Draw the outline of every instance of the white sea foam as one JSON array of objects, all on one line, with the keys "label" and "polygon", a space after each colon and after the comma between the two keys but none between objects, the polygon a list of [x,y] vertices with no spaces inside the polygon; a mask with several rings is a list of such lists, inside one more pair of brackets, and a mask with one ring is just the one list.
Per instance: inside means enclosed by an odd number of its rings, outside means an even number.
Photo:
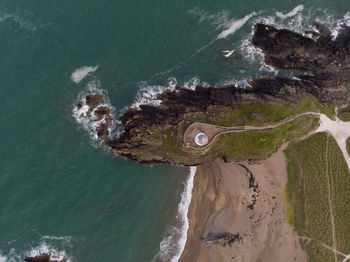
[{"label": "white sea foam", "polygon": [[255,12],[250,13],[252,14],[247,15],[244,17],[235,21],[233,21],[229,27],[230,28],[228,28],[220,33],[217,37],[217,39],[226,38],[227,36],[232,34],[242,27],[249,19],[258,14]]},{"label": "white sea foam", "polygon": [[44,26],[38,22],[32,22],[21,17],[17,15],[13,14],[6,13],[2,13],[1,15],[0,13],[0,22],[10,19],[14,22],[21,28],[28,30],[34,31],[38,28],[40,28]]},{"label": "white sea foam", "polygon": [[[167,90],[174,91],[178,83],[176,78],[170,77],[167,81],[167,85],[150,85],[145,82],[139,82],[140,87],[135,100],[130,107],[133,108],[140,109],[140,105],[147,105],[160,106],[162,101],[156,98],[157,96]],[[200,84],[204,86],[208,84],[200,81],[198,77],[193,77],[183,83],[183,87],[187,89],[194,90],[196,86]],[[126,111],[129,107],[126,107],[122,112]]]},{"label": "white sea foam", "polygon": [[161,104],[161,100],[157,99],[158,94],[159,94],[167,90],[174,90],[177,84],[177,80],[174,78],[168,78],[168,83],[166,86],[158,85],[149,85],[145,82],[140,82],[140,88],[136,97],[135,102],[129,107],[139,109],[140,105],[147,104],[158,106]]},{"label": "white sea foam", "polygon": [[234,49],[230,50],[225,50],[221,51],[222,55],[226,57],[227,58],[231,56],[233,54],[234,50]]},{"label": "white sea foam", "polygon": [[63,236],[61,237],[53,236],[44,235],[40,237],[43,239],[58,240],[63,240],[67,242],[70,242],[72,238],[71,236]]},{"label": "white sea foam", "polygon": [[29,256],[32,257],[38,256],[44,254],[50,254],[52,260],[59,261],[65,259],[65,261],[70,262],[72,261],[70,256],[68,255],[66,251],[43,241],[36,246],[32,247],[31,247],[25,251],[19,252],[18,252],[13,248],[5,255],[0,250],[0,262],[18,262],[23,261],[23,257]]},{"label": "white sea foam", "polygon": [[251,36],[248,36],[250,37],[244,39],[241,44],[241,52],[244,57],[249,61],[254,62],[258,62],[260,63],[259,72],[264,72],[273,74],[275,77],[278,73],[278,70],[272,66],[266,64],[265,61],[265,56],[261,49],[256,47],[252,44],[250,40]]},{"label": "white sea foam", "polygon": [[177,226],[172,226],[160,244],[160,251],[157,258],[161,261],[177,262],[181,256],[185,246],[187,239],[187,232],[189,227],[188,212],[191,201],[194,178],[196,171],[196,167],[190,167],[188,179],[184,183],[184,190],[181,195],[181,199],[178,207],[176,219]]},{"label": "white sea foam", "polygon": [[62,241],[68,244],[70,244],[73,239],[72,236],[59,236],[61,237],[54,236],[44,235],[40,237],[43,239],[45,239],[58,241]]},{"label": "white sea foam", "polygon": [[195,90],[196,86],[200,84],[200,82],[199,78],[195,77],[192,78],[184,83],[184,88],[192,90]]},{"label": "white sea foam", "polygon": [[[12,15],[5,13],[7,14],[4,14],[0,15],[0,22],[3,21],[7,20],[7,19],[12,17]],[[1,262],[1,259],[0,261]]]},{"label": "white sea foam", "polygon": [[293,10],[286,14],[284,14],[278,11],[276,12],[276,16],[277,16],[283,20],[284,19],[295,16],[296,14],[304,9],[304,7],[301,3],[301,5],[296,6]]},{"label": "white sea foam", "polygon": [[1,251],[0,254],[0,262],[7,262],[8,260],[6,256],[2,255]]},{"label": "white sea foam", "polygon": [[73,82],[78,83],[82,80],[90,73],[95,72],[98,68],[98,66],[84,66],[79,68],[78,68],[72,73],[71,78]]},{"label": "white sea foam", "polygon": [[212,25],[216,26],[216,30],[224,27],[228,27],[230,23],[229,17],[231,13],[227,10],[222,10],[218,12],[213,14],[205,11],[199,8],[200,7],[196,7],[189,10],[189,14],[199,17],[198,22],[198,23],[202,23],[206,21],[210,22]]},{"label": "white sea foam", "polygon": [[71,260],[67,253],[63,250],[61,250],[48,244],[44,242],[43,241],[40,245],[32,248],[27,252],[26,251],[25,256],[28,256],[33,257],[38,256],[42,254],[49,254],[51,255],[51,259],[54,260],[60,261],[64,259],[68,262],[71,262]]},{"label": "white sea foam", "polygon": [[[72,114],[76,121],[88,132],[90,136],[93,141],[98,141],[97,129],[102,123],[106,123],[105,117],[98,121],[94,113],[98,107],[105,107],[109,108],[112,119],[112,123],[108,130],[108,136],[112,136],[111,135],[116,126],[115,115],[115,108],[111,104],[108,98],[108,93],[104,90],[99,88],[100,86],[99,81],[92,81],[88,83],[86,90],[79,95],[77,102],[81,103],[83,105],[79,110],[75,105],[72,110]],[[100,94],[104,96],[104,103],[95,108],[88,116],[87,113],[90,108],[86,103],[86,94]]]}]

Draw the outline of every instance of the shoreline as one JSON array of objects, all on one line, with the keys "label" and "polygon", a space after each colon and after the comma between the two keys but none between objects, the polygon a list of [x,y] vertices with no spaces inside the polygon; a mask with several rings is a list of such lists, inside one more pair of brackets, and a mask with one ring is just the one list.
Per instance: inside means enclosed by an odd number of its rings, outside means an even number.
[{"label": "shoreline", "polygon": [[164,261],[177,262],[181,256],[185,247],[187,240],[187,236],[189,225],[188,213],[192,197],[192,193],[194,184],[194,178],[198,167],[193,166],[189,167],[188,174],[186,178],[183,183],[184,184],[184,188],[181,194],[181,199],[179,203],[178,202],[177,212],[174,223],[170,226],[160,244],[160,250],[156,256],[152,261]]},{"label": "shoreline", "polygon": [[[179,260],[180,262],[193,261],[207,262],[212,261],[221,261],[254,262],[260,259],[264,261],[293,261],[294,257],[298,261],[307,261],[307,256],[300,246],[299,239],[292,226],[287,222],[286,211],[286,202],[284,192],[285,185],[287,181],[286,160],[283,153],[286,144],[264,162],[251,164],[246,161],[239,163],[226,163],[220,158],[209,164],[198,166],[193,185],[192,198],[188,213],[189,227],[185,247]],[[200,237],[204,237],[209,233],[218,233],[221,232],[229,232],[233,234],[239,233],[243,240],[226,247],[218,245],[208,246],[201,242]],[[249,180],[247,172],[241,165],[247,167],[254,176],[257,187],[256,191],[249,187]],[[253,204],[253,209],[247,208],[249,204]]]}]

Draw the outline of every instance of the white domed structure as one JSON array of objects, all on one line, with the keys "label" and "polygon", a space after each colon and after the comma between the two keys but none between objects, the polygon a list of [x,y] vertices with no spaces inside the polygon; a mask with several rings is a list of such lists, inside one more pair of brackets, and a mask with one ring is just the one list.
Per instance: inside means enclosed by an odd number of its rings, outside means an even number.
[{"label": "white domed structure", "polygon": [[205,134],[201,132],[200,132],[196,134],[194,139],[195,143],[199,146],[203,146],[207,144],[208,142],[208,136]]}]

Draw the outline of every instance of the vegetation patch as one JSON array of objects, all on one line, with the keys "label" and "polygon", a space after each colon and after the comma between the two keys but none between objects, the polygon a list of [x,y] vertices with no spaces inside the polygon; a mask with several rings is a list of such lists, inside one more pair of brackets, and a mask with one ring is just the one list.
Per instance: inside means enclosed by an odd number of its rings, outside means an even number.
[{"label": "vegetation patch", "polygon": [[346,107],[348,108],[341,109],[338,113],[338,115],[337,113],[339,119],[343,121],[350,121],[350,107]]},{"label": "vegetation patch", "polygon": [[346,144],[347,142],[347,151],[350,156],[350,137],[348,138]]},{"label": "vegetation patch", "polygon": [[[324,247],[321,243],[333,248],[333,230],[335,234],[336,249],[345,254],[350,253],[350,223],[348,217],[350,213],[350,174],[344,157],[334,138],[325,133],[317,133],[302,141],[290,145],[285,151],[288,163],[287,167],[288,171],[288,182],[285,190],[288,204],[288,219],[294,226],[298,234],[303,237],[302,244],[309,256],[310,261],[335,261],[335,253]],[[333,229],[331,215],[333,215],[334,223]]]},{"label": "vegetation patch", "polygon": [[295,120],[280,126],[273,129],[269,129],[261,131],[250,131],[239,133],[226,133],[219,136],[216,143],[213,146],[212,151],[219,155],[223,155],[233,160],[251,159],[262,160],[268,157],[280,147],[280,145],[287,141],[298,138],[305,135],[315,128],[318,122],[318,118],[313,116],[306,116],[295,119]]},{"label": "vegetation patch", "polygon": [[334,118],[335,115],[334,110],[334,106],[328,106],[322,105],[314,96],[306,96],[299,104],[283,103],[269,103],[263,102],[245,103],[237,104],[232,107],[224,106],[210,106],[205,113],[201,112],[187,114],[184,118],[187,121],[191,123],[196,122],[202,122],[222,126],[250,125],[255,126],[262,126],[268,124],[276,123],[292,116],[305,112],[317,112],[326,114],[329,118]]}]

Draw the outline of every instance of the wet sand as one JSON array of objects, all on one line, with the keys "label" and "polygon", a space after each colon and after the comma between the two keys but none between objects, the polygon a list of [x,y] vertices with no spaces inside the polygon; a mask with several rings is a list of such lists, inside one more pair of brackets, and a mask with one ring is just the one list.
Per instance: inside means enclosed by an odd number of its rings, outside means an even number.
[{"label": "wet sand", "polygon": [[[291,225],[288,224],[286,216],[286,206],[284,190],[287,179],[286,161],[281,149],[264,162],[252,164],[247,162],[237,163],[226,163],[220,158],[213,162],[197,168],[197,172],[195,176],[192,200],[188,214],[190,224],[186,246],[179,261],[184,262],[214,262],[218,261],[223,262],[229,261],[234,262],[272,262],[307,261],[306,255],[300,246],[298,238]],[[199,239],[210,233],[218,233],[221,232],[240,233],[241,241],[225,247],[218,245],[208,246]],[[255,179],[254,183],[249,182],[250,174],[243,166],[249,169]]]}]

